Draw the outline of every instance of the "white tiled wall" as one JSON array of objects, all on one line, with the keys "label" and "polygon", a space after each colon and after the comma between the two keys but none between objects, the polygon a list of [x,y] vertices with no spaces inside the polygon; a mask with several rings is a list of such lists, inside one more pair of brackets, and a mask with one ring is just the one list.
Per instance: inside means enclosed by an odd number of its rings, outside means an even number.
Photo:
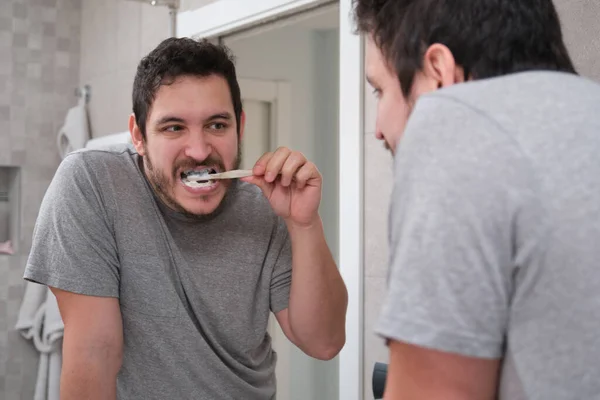
[{"label": "white tiled wall", "polygon": [[[89,84],[91,88],[91,100],[89,106],[89,112],[93,137],[119,132],[127,129],[127,118],[131,111],[131,88],[136,66],[142,55],[142,23],[153,24],[152,29],[147,29],[145,37],[161,30],[166,38],[168,27],[168,16],[164,8],[121,0],[82,0],[81,54],[80,85]],[[149,14],[164,14],[161,25],[156,26],[158,17],[149,17],[150,21],[141,20]]]},{"label": "white tiled wall", "polygon": [[[80,85],[90,84],[92,95],[89,107],[93,138],[127,130],[127,123],[131,110],[131,94],[136,68],[139,61],[163,40],[169,36],[169,15],[167,7],[154,7],[148,4],[125,0],[82,0],[81,53]],[[192,10],[208,4],[216,0],[181,0],[181,11]]]},{"label": "white tiled wall", "polygon": [[[11,220],[17,223],[20,236],[11,238],[17,248],[17,255],[0,255],[0,400],[33,399],[39,355],[30,340],[26,340],[14,329],[23,297],[25,285],[23,274],[31,244],[32,233],[42,199],[60,161],[56,146],[56,135],[63,123],[68,109],[78,103],[73,91],[78,84],[81,10],[80,0],[0,0],[0,166],[19,167],[21,180],[18,212],[10,216]],[[0,242],[8,238],[0,236]]]},{"label": "white tiled wall", "polygon": [[553,0],[556,6],[563,25],[563,32],[565,41],[573,59],[576,68],[580,74],[600,82],[600,2],[597,0]]}]

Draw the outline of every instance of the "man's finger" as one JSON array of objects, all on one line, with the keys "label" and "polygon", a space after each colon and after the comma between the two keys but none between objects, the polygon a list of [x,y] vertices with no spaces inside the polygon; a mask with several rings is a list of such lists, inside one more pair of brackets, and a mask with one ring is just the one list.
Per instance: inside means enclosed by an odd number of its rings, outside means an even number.
[{"label": "man's finger", "polygon": [[273,182],[277,177],[280,173],[284,164],[291,153],[290,149],[283,147],[278,148],[268,162],[265,171],[264,177],[267,182]]},{"label": "man's finger", "polygon": [[271,152],[266,152],[268,153],[263,154],[255,164],[253,168],[253,174],[257,176],[261,176],[265,174],[267,164],[273,155],[275,153]]},{"label": "man's finger", "polygon": [[299,169],[295,175],[295,184],[298,189],[303,189],[311,180],[318,179],[320,175],[319,171],[313,163],[307,162]]},{"label": "man's finger", "polygon": [[285,187],[290,185],[294,179],[297,172],[307,161],[303,154],[299,152],[292,152],[288,157],[281,169],[281,184]]}]

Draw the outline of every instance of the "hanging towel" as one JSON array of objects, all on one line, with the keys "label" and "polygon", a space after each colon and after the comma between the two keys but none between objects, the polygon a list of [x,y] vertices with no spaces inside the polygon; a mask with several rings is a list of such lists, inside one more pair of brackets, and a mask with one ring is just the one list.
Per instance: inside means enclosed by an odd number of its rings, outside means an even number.
[{"label": "hanging towel", "polygon": [[81,96],[77,105],[69,110],[66,116],[64,124],[59,131],[57,137],[57,146],[61,159],[62,159],[69,153],[78,149],[83,148],[90,137],[86,100],[86,96]]},{"label": "hanging towel", "polygon": [[124,143],[128,144],[132,144],[131,137],[129,130],[123,132],[115,133],[91,139],[86,143],[85,147],[89,149],[107,149],[114,145],[119,145]]},{"label": "hanging towel", "polygon": [[35,347],[40,353],[40,357],[38,365],[38,372],[35,390],[34,400],[59,400],[59,388],[62,363],[62,339],[64,331],[64,326],[55,296],[46,286],[28,282],[18,318],[16,328],[25,339],[32,340]]}]

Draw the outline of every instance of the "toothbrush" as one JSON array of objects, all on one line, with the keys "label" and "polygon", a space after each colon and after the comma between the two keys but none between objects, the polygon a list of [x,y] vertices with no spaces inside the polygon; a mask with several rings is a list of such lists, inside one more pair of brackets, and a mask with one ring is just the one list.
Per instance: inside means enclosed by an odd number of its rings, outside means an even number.
[{"label": "toothbrush", "polygon": [[207,174],[202,176],[194,177],[193,179],[198,182],[203,182],[212,180],[229,179],[233,179],[246,177],[253,176],[252,170],[232,170],[220,173]]}]

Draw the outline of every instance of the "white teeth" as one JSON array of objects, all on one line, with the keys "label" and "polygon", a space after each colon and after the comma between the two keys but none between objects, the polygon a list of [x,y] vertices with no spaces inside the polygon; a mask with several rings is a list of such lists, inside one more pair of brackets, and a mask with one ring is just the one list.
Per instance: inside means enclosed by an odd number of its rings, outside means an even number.
[{"label": "white teeth", "polygon": [[209,174],[216,171],[212,168],[208,168],[200,170],[192,170],[186,171],[182,173],[182,182],[189,187],[196,188],[209,187],[215,184],[215,182],[211,180],[207,181],[198,181],[198,179],[205,178]]},{"label": "white teeth", "polygon": [[195,176],[204,176],[209,174],[210,172],[209,168],[204,170],[196,171],[189,171],[184,174],[188,177]]},{"label": "white teeth", "polygon": [[182,178],[187,179],[196,179],[205,177],[211,173],[216,172],[215,170],[211,168],[206,168],[208,169],[198,170],[194,170],[186,171],[182,173]]},{"label": "white teeth", "polygon": [[213,185],[214,185],[214,181],[209,181],[201,182],[185,180],[182,182],[187,186],[192,188],[196,188],[209,187]]}]

